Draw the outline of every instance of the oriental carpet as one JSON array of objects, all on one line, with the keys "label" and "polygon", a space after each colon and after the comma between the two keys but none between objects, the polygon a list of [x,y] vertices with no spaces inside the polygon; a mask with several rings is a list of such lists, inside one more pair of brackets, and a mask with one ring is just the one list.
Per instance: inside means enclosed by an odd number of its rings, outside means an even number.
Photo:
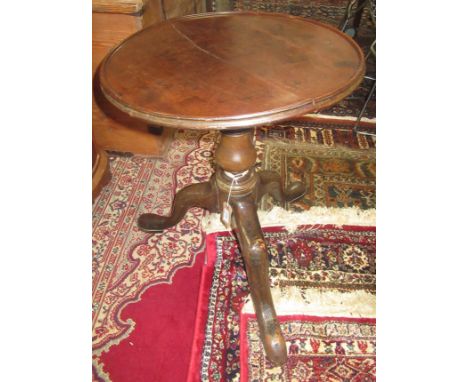
[{"label": "oriental carpet", "polygon": [[[93,378],[97,380],[114,380],[102,362],[104,356],[110,363],[116,363],[107,353],[115,352],[115,348],[135,330],[135,322],[132,317],[122,318],[122,312],[127,306],[140,300],[143,293],[151,286],[163,284],[171,284],[175,273],[181,269],[193,266],[196,254],[203,250],[204,242],[203,233],[200,224],[204,211],[197,208],[191,209],[177,226],[168,229],[162,234],[150,234],[140,231],[136,224],[136,219],[141,213],[152,212],[163,214],[169,213],[173,197],[176,191],[194,182],[200,182],[208,180],[212,172],[210,162],[212,157],[213,133],[203,134],[186,131],[178,131],[164,160],[130,155],[110,155],[111,182],[104,188],[93,204],[93,248],[92,269],[93,273],[92,304]],[[187,361],[191,338],[186,339]],[[129,381],[146,380],[143,374],[139,380],[133,376]],[[193,297],[196,299],[196,288]],[[197,307],[193,306],[193,314]],[[150,363],[144,367],[152,367]]]},{"label": "oriental carpet", "polygon": [[[242,258],[235,238],[229,232],[217,232],[206,235],[207,264],[204,268],[199,296],[197,319],[189,377],[189,381],[260,381],[292,381],[313,380],[323,371],[324,381],[347,381],[346,375],[360,375],[352,381],[375,380],[375,228],[362,226],[308,225],[299,227],[292,233],[283,228],[275,227],[264,228],[269,254],[272,293],[276,309],[282,323],[290,357],[287,365],[281,368],[275,368],[264,359],[263,352],[257,333],[252,304],[248,296],[248,284]],[[311,379],[301,379],[299,375],[309,375]],[[317,351],[310,351],[311,346],[315,346]],[[349,373],[345,375],[345,370],[352,369]]]},{"label": "oriental carpet", "polygon": [[[275,171],[281,175],[282,182],[285,186],[296,181],[302,181],[306,186],[306,195],[299,200],[283,205],[287,210],[298,211],[309,210],[312,206],[329,207],[351,207],[356,206],[364,209],[375,208],[376,200],[375,188],[376,174],[375,145],[375,137],[367,135],[355,134],[352,129],[353,123],[349,121],[305,119],[282,123],[270,128],[257,128],[257,151],[259,155],[259,164],[264,169]],[[265,197],[261,203],[261,209],[268,210],[275,204],[271,198]],[[367,124],[372,128],[373,124]]]},{"label": "oriental carpet", "polygon": [[[197,307],[197,297],[204,257],[195,255],[204,251],[205,235],[201,221],[206,214],[202,209],[192,208],[178,225],[160,234],[148,234],[137,230],[136,219],[141,213],[150,212],[168,214],[175,191],[189,184],[208,180],[212,173],[213,143],[217,138],[217,132],[203,133],[178,130],[165,159],[110,153],[112,179],[95,200],[93,207],[93,380],[114,382],[158,380],[185,381],[189,362],[194,320]],[[374,150],[375,141],[372,137],[353,134],[350,121],[305,118],[265,129],[257,129],[256,142],[261,160],[266,158],[268,163],[285,162],[284,182],[288,182],[289,166],[297,172],[286,159],[285,154],[274,148],[286,140],[292,145],[308,143],[314,149],[336,149],[342,147],[368,155]],[[325,196],[321,205],[314,198],[308,205],[286,206],[295,210],[306,210],[316,205],[334,206]],[[304,150],[297,154],[309,161],[317,152]],[[233,303],[239,303],[233,293]],[[231,325],[240,326],[238,320]],[[304,177],[314,173],[309,171]]]},{"label": "oriental carpet", "polygon": [[376,335],[375,318],[345,318],[341,317],[289,316],[280,316],[279,321],[289,350],[287,364],[281,367],[273,367],[265,357],[261,342],[258,336],[258,327],[254,314],[241,314],[241,382],[254,381],[277,381],[368,382],[376,380]]}]

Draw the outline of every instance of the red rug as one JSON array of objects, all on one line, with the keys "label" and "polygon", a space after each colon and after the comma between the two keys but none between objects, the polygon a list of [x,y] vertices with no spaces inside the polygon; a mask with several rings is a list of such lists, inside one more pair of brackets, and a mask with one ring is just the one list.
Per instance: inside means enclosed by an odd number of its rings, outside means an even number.
[{"label": "red rug", "polygon": [[93,379],[97,381],[120,381],[133,382],[166,381],[185,382],[190,358],[191,345],[194,332],[194,323],[196,318],[197,300],[198,291],[203,263],[203,257],[201,253],[195,258],[195,263],[192,267],[178,270],[174,276],[171,284],[163,284],[148,289],[137,303],[129,304],[120,314],[122,320],[133,320],[135,327],[130,335],[108,351],[101,354],[99,359],[102,369],[98,370],[93,369]]},{"label": "red rug", "polygon": [[[345,301],[352,293],[371,297],[366,300],[373,300],[375,292],[375,228],[371,227],[322,225],[324,226],[301,226],[294,234],[280,228],[264,228],[269,251],[271,286],[279,316],[282,311],[282,303],[276,304],[281,294],[287,302],[290,295],[300,299],[303,305],[311,304],[310,293],[314,291],[342,294]],[[258,380],[246,377],[246,372],[257,375],[259,370],[247,370],[249,365],[255,363],[263,352],[249,345],[247,340],[255,341],[251,334],[249,320],[252,316],[242,311],[248,296],[248,283],[236,240],[227,231],[206,235],[207,264],[204,266],[200,290],[196,325],[189,376],[190,381],[217,381]],[[294,354],[294,340],[314,340],[305,326],[322,319],[307,316],[302,323],[303,332],[288,331],[291,318],[297,322],[298,315],[279,318],[285,325],[285,334],[289,341],[288,350]],[[316,358],[309,354],[304,362],[308,365],[307,373],[315,375],[313,370],[319,370]],[[354,341],[353,346],[364,340],[353,331],[340,337],[344,341]],[[341,340],[325,335],[322,339],[331,345],[324,352],[335,350]],[[286,379],[284,372],[280,372],[281,378],[271,380],[310,380],[306,379]],[[359,325],[375,325],[375,321],[358,321]],[[335,315],[334,320],[356,321],[352,318],[340,318]],[[365,341],[375,341],[375,334],[371,333]],[[292,366],[299,359],[292,357],[288,366]],[[330,359],[338,365],[340,361],[330,354]],[[374,369],[369,369],[369,378],[376,374]],[[347,381],[343,379],[326,379],[323,381]],[[350,355],[348,362],[355,363]],[[263,370],[267,370],[263,360]]]},{"label": "red rug", "polygon": [[180,223],[161,234],[148,234],[137,229],[136,220],[141,213],[150,212],[165,214],[169,213],[174,193],[189,184],[208,180],[212,172],[210,164],[212,157],[213,133],[204,134],[188,131],[178,131],[165,159],[126,155],[110,154],[111,182],[104,188],[93,205],[93,320],[92,324],[93,358],[93,380],[121,382],[150,381],[185,381],[189,360],[201,268],[200,258],[195,263],[195,256],[204,250],[204,233],[201,228],[201,219],[205,213],[202,209],[192,208]]}]

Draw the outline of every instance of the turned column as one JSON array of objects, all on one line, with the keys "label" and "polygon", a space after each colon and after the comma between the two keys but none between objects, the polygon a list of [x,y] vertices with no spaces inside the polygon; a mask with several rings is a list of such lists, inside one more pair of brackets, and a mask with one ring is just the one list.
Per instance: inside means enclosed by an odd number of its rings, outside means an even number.
[{"label": "turned column", "polygon": [[220,191],[220,196],[225,196],[226,198],[222,197],[220,207],[230,193],[231,199],[249,194],[254,191],[258,181],[254,168],[256,161],[256,152],[253,140],[254,129],[248,129],[250,130],[221,132],[221,138],[215,153],[215,162],[217,166],[216,173],[216,184]]}]

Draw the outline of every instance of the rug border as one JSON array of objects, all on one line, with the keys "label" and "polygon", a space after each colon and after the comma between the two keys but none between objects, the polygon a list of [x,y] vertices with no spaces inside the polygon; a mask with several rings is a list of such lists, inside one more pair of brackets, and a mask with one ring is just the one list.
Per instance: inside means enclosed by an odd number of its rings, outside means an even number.
[{"label": "rug border", "polygon": [[[191,354],[187,375],[187,382],[197,382],[201,380],[200,376],[202,356],[205,336],[205,329],[207,321],[208,306],[209,294],[210,290],[209,286],[213,276],[216,259],[216,255],[209,258],[207,256],[209,248],[216,248],[216,237],[217,233],[207,234],[206,232],[205,237],[205,249],[204,247],[205,262],[202,268],[202,274],[198,293],[196,317],[193,337],[192,341]],[[216,254],[216,250],[211,252]],[[230,234],[226,231],[226,235]],[[204,287],[208,285],[208,289]]]},{"label": "rug border", "polygon": [[[240,318],[240,382],[249,382],[249,378],[248,357],[249,351],[248,347],[246,326],[249,319],[256,319],[256,315],[251,313],[242,313],[241,311]],[[364,324],[376,325],[377,321],[376,318],[359,317],[334,317],[324,316],[302,315],[284,315],[277,317],[279,322],[285,322],[289,320],[306,319],[307,321],[318,322],[322,322],[330,320],[339,321],[351,321]]]}]

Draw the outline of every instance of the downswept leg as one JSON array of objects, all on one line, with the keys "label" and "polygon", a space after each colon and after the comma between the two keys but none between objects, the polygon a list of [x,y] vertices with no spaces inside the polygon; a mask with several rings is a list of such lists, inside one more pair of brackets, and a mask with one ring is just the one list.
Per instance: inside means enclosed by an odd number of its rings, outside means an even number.
[{"label": "downswept leg", "polygon": [[289,185],[285,190],[283,188],[280,175],[278,173],[271,171],[263,170],[258,173],[260,180],[260,190],[259,198],[266,194],[270,194],[278,203],[279,201],[284,208],[284,202],[290,202],[300,198],[305,194],[306,190],[305,185],[301,182],[294,182]]},{"label": "downswept leg", "polygon": [[261,337],[267,357],[272,362],[277,365],[283,365],[287,360],[287,351],[285,342],[277,319],[275,310],[272,299],[269,283],[269,270],[267,249],[258,218],[254,201],[249,198],[244,198],[241,200],[236,200],[231,202],[233,210],[234,229],[239,241],[246,268],[251,294],[255,309]]},{"label": "downswept leg", "polygon": [[213,179],[212,181],[190,185],[176,193],[173,203],[172,211],[169,216],[162,216],[155,214],[148,213],[140,215],[138,219],[138,225],[141,230],[148,232],[161,232],[165,229],[175,225],[180,221],[191,207],[199,207],[207,209],[211,212],[217,212],[217,195]]}]

